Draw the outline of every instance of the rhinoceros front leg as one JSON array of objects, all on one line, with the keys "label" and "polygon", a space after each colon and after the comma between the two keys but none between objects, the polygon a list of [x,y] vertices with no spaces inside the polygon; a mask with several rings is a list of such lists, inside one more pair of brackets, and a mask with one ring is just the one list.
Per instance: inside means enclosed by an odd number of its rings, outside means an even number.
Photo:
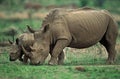
[{"label": "rhinoceros front leg", "polygon": [[[65,57],[64,52],[63,50],[59,55],[58,58],[58,64],[61,65],[64,63],[64,57],[65,59],[64,55]],[[52,57],[52,52],[53,48],[52,50],[53,46],[50,50],[50,54]]]},{"label": "rhinoceros front leg", "polygon": [[[58,57],[65,47],[67,47],[69,44],[68,40],[64,39],[65,40],[58,40],[56,43],[55,47],[53,48],[51,58],[49,62],[50,65],[57,65],[58,63],[58,59],[56,59],[61,57]],[[60,61],[59,60],[59,62],[60,62]]]},{"label": "rhinoceros front leg", "polygon": [[59,55],[58,58],[58,64],[61,65],[64,63],[64,55],[65,57],[64,52],[63,50]]},{"label": "rhinoceros front leg", "polygon": [[27,64],[28,60],[28,56],[24,55],[23,59],[23,63],[26,64]]},{"label": "rhinoceros front leg", "polygon": [[20,54],[19,60],[22,62],[23,62],[23,57],[22,59],[23,53],[19,52]]}]

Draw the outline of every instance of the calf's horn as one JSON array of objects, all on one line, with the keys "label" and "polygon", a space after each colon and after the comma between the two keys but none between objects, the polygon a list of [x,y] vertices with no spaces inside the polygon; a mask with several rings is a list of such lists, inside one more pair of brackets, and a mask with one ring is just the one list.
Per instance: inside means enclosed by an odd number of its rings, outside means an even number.
[{"label": "calf's horn", "polygon": [[12,41],[8,39],[9,43],[12,44],[14,43]]},{"label": "calf's horn", "polygon": [[26,50],[22,44],[21,48],[22,46],[23,53],[27,55],[28,57],[30,53],[27,51]]}]

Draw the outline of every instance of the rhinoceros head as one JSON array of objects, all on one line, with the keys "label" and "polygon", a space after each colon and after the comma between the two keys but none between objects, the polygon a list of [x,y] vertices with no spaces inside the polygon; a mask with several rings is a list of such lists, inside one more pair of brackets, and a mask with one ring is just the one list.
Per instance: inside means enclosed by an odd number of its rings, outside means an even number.
[{"label": "rhinoceros head", "polygon": [[21,50],[19,46],[18,45],[18,39],[16,39],[16,42],[12,43],[14,42],[10,42],[11,46],[10,53],[9,57],[10,55],[10,61],[14,61],[18,59],[19,57],[20,59],[21,51]]},{"label": "rhinoceros head", "polygon": [[[41,33],[36,33],[38,34],[36,35],[40,37],[36,38],[34,43],[33,46],[29,47],[31,48],[31,50],[29,53],[24,47],[23,45],[22,48],[22,49],[24,53],[28,56],[30,60],[30,64],[34,65],[43,64],[45,60],[49,54],[50,49],[50,45],[49,38],[50,40],[49,35],[49,27],[48,29],[49,25],[48,27],[46,26],[47,27],[43,28],[44,29],[39,32]],[[35,34],[34,36],[36,36]]]}]

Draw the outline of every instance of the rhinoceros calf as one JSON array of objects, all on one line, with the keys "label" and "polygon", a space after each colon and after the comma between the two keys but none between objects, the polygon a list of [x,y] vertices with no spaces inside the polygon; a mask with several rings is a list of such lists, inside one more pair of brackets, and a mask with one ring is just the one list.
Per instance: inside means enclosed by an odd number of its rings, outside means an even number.
[{"label": "rhinoceros calf", "polygon": [[23,52],[27,55],[29,54],[31,64],[40,64],[44,63],[45,60],[49,53],[50,51],[51,55],[51,58],[49,62],[50,65],[54,65],[58,64],[58,57],[61,52],[63,52],[63,49],[66,47],[78,48],[78,49],[82,48],[86,48],[91,46],[99,42],[105,47],[108,53],[108,57],[107,62],[108,63],[110,64],[114,62],[115,57],[116,53],[115,49],[116,39],[118,32],[117,24],[115,20],[113,18],[108,11],[104,10],[99,10],[87,9],[83,8],[85,9],[71,10],[70,11],[68,10],[56,9],[50,12],[47,16],[43,22],[41,30],[42,30],[39,36],[39,40],[38,38],[33,45],[32,50],[34,51],[28,52],[26,51],[22,45]]},{"label": "rhinoceros calf", "polygon": [[[14,43],[11,42],[12,45],[11,45],[11,50],[10,50],[10,61],[14,61],[16,60],[19,59],[20,61],[23,61],[24,63],[27,63],[27,60],[28,60],[28,56],[24,55],[24,54],[21,47],[21,45],[23,45],[27,51],[31,51],[30,46],[32,46],[34,42],[34,37],[32,33],[23,33],[23,34],[19,35],[19,37],[16,39],[16,42]],[[23,55],[24,55],[24,58]],[[23,57],[23,58],[22,58]]]}]

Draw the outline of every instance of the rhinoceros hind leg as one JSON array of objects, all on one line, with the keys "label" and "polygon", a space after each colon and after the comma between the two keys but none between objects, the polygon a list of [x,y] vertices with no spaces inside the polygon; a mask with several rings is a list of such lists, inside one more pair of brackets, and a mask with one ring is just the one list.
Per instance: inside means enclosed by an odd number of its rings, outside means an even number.
[{"label": "rhinoceros hind leg", "polygon": [[[108,39],[107,37],[107,40],[105,36],[100,42],[106,49],[108,53],[107,65],[108,64],[113,64],[115,59],[116,53],[115,47],[116,41],[116,39]],[[112,36],[112,38],[113,38],[113,37]]]},{"label": "rhinoceros hind leg", "polygon": [[116,46],[106,46],[106,51],[107,49],[108,55],[107,64],[113,64],[115,59],[116,54],[115,47]]},{"label": "rhinoceros hind leg", "polygon": [[112,64],[114,62],[116,53],[115,49],[116,41],[118,33],[118,26],[116,22],[112,19],[110,19],[108,27],[104,36],[100,42],[102,44],[103,44],[106,49],[108,53],[108,58],[107,62],[108,64]]}]

